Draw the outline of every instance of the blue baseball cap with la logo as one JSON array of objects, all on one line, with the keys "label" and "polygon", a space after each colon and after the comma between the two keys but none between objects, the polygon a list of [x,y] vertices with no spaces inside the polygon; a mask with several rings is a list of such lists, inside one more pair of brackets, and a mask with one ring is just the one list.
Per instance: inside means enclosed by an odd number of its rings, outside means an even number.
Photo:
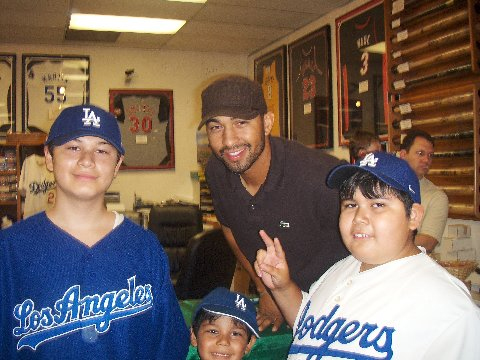
[{"label": "blue baseball cap with la logo", "polygon": [[51,127],[48,137],[44,145],[51,145],[59,146],[79,137],[86,136],[92,136],[99,137],[105,140],[115,147],[122,156],[125,152],[121,138],[121,133],[116,118],[112,114],[96,106],[89,104],[84,104],[66,108],[61,112]]},{"label": "blue baseball cap with la logo", "polygon": [[194,320],[200,310],[204,310],[211,313],[231,317],[243,323],[259,338],[259,331],[256,318],[256,308],[252,301],[243,295],[229,290],[223,287],[218,287],[205,296],[196,309],[193,316]]},{"label": "blue baseball cap with la logo", "polygon": [[340,188],[344,181],[348,179],[359,171],[365,171],[370,173],[388,185],[398,190],[404,191],[412,198],[415,203],[421,203],[419,179],[406,161],[395,156],[384,152],[374,152],[366,155],[362,160],[358,161],[354,164],[346,164],[335,167],[330,173],[327,178],[327,185],[331,188]]}]

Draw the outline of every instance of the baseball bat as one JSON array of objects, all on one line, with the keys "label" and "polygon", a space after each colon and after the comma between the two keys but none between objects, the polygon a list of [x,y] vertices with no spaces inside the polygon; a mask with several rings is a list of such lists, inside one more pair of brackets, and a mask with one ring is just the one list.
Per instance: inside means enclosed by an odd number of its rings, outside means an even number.
[{"label": "baseball bat", "polygon": [[434,63],[438,63],[443,62],[463,56],[470,56],[470,44],[468,43],[455,48],[449,49],[450,50],[445,49],[432,55],[430,55],[421,59],[410,61],[405,62],[401,64],[397,65],[392,68],[392,73],[397,74],[407,72]]},{"label": "baseball bat", "polygon": [[454,151],[435,152],[432,157],[439,158],[443,158],[462,157],[470,157],[474,155],[474,151],[472,150],[458,150]]},{"label": "baseball bat", "polygon": [[[458,66],[448,68],[444,68],[436,72],[430,73],[426,73],[422,75],[413,77],[407,78],[403,80],[404,84],[403,88],[409,88],[420,85],[429,81],[437,80],[445,77],[459,75],[463,73],[470,73],[472,69],[471,63],[466,64],[462,64]],[[396,91],[397,89],[395,86],[398,80],[395,80],[393,87]]]},{"label": "baseball bat", "polygon": [[441,185],[443,186],[436,185],[440,188],[448,194],[446,195],[466,196],[470,196],[474,194],[475,192],[475,187],[472,185]]},{"label": "baseball bat", "polygon": [[438,125],[438,126],[447,125],[457,124],[469,121],[473,123],[474,117],[473,112],[469,113],[464,113],[448,115],[425,119],[401,120],[400,121],[396,120],[399,123],[393,124],[394,128],[398,129],[405,130],[415,127],[429,126]]},{"label": "baseball bat", "polygon": [[[459,1],[451,0],[446,1],[422,4],[412,2],[409,4],[405,4],[406,11],[402,13],[400,18],[401,22],[401,26],[406,26],[410,23],[420,19],[421,18],[434,13],[450,7],[454,5],[459,3]],[[418,5],[416,7],[410,10],[410,5],[414,5]]]},{"label": "baseball bat", "polygon": [[462,27],[451,32],[445,33],[439,35],[435,33],[433,38],[424,42],[410,44],[405,46],[400,50],[392,52],[392,58],[406,57],[424,53],[426,50],[435,48],[436,49],[443,47],[451,43],[458,43],[464,40],[468,41],[470,36],[470,31],[468,27]]},{"label": "baseball bat", "polygon": [[[436,99],[420,102],[410,102],[410,107],[412,111],[417,110],[424,110],[430,108],[436,108],[446,106],[457,106],[461,104],[465,104],[473,102],[473,93],[465,93],[463,94],[455,95],[442,98]],[[393,111],[396,113],[401,113],[401,104],[394,106]]]},{"label": "baseball bat", "polygon": [[459,203],[450,203],[449,206],[449,214],[461,215],[465,215],[474,216],[475,214],[474,204]]},{"label": "baseball bat", "polygon": [[434,175],[439,176],[474,176],[475,172],[475,171],[474,167],[451,167],[453,168],[443,169],[430,169],[428,174],[432,176]]},{"label": "baseball bat", "polygon": [[412,28],[403,30],[395,34],[391,39],[391,44],[397,44],[407,39],[411,40],[422,35],[432,32],[441,30],[441,29],[462,21],[468,23],[468,9],[460,9],[447,16],[448,17],[438,19],[427,24],[422,23],[416,26],[412,26]]},{"label": "baseball bat", "polygon": [[474,112],[464,112],[462,113],[456,113],[454,114],[435,117],[419,120],[411,119],[410,121],[402,120],[396,120],[392,122],[393,128],[405,130],[414,127],[432,125],[440,125],[451,124],[468,121],[472,121],[473,124],[474,116]]},{"label": "baseball bat", "polygon": [[[470,139],[474,137],[474,131],[472,130],[468,130],[470,131],[466,131],[454,133],[448,133],[444,134],[432,135],[433,140],[451,140],[466,139]],[[472,120],[473,118],[473,112],[472,114]]]}]

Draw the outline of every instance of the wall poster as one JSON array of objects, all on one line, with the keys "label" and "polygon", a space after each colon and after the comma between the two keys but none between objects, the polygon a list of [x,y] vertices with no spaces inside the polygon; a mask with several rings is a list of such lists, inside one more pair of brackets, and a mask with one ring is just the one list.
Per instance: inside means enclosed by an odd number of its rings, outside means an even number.
[{"label": "wall poster", "polygon": [[109,104],[110,112],[114,114],[120,126],[125,153],[124,163],[120,169],[170,169],[175,168],[174,141],[173,90],[114,89],[109,90]]},{"label": "wall poster", "polygon": [[22,55],[23,110],[23,118],[22,127],[23,131],[42,132],[48,133],[52,124],[62,110],[67,107],[89,103],[89,89],[90,71],[89,66],[90,62],[88,56],[55,55]]},{"label": "wall poster", "polygon": [[327,25],[314,32],[303,37],[289,45],[289,69],[290,101],[290,126],[291,138],[311,147],[318,148],[333,148],[333,126],[331,84],[330,27]]},{"label": "wall poster", "polygon": [[336,19],[336,31],[337,73],[339,137],[340,146],[348,144],[348,139],[358,130],[368,131],[379,136],[381,140],[387,140],[388,135],[387,120],[388,109],[385,44],[384,9],[382,0],[374,0]]},{"label": "wall poster", "polygon": [[0,134],[4,135],[8,132],[15,132],[16,126],[16,55],[12,54],[0,54]]},{"label": "wall poster", "polygon": [[282,46],[254,60],[255,76],[255,80],[261,84],[266,102],[268,110],[274,112],[275,121],[270,135],[288,137],[287,101],[287,88],[286,83],[287,79],[286,60],[286,46]]}]

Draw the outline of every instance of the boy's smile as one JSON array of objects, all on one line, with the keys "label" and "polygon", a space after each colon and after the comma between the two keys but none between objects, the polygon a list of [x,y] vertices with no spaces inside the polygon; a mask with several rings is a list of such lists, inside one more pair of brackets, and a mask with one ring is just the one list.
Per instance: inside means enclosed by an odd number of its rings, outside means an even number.
[{"label": "boy's smile", "polygon": [[357,188],[352,199],[342,201],[339,222],[340,230],[344,244],[356,259],[362,262],[361,271],[401,258],[416,254],[420,252],[413,242],[411,231],[415,229],[419,223],[418,217],[421,207],[418,203],[413,205],[411,217],[407,219],[405,208],[402,202],[394,196],[388,195],[384,198],[368,199]]}]

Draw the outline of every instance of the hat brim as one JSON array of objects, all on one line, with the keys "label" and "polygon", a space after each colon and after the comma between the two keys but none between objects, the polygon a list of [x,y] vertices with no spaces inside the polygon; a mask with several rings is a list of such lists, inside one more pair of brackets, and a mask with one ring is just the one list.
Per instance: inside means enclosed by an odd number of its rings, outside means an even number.
[{"label": "hat brim", "polygon": [[243,108],[234,108],[230,107],[230,108],[217,109],[213,112],[207,113],[203,116],[201,121],[197,129],[200,130],[209,120],[214,118],[218,116],[225,116],[230,117],[247,120],[251,120],[260,115],[260,111],[256,110],[247,111]]},{"label": "hat brim", "polygon": [[124,155],[125,153],[123,146],[118,146],[114,144],[107,138],[99,134],[86,130],[79,130],[68,134],[68,135],[64,136],[59,136],[51,139],[47,138],[45,145],[49,145],[51,144],[55,146],[60,146],[70,141],[78,138],[84,136],[92,136],[101,138],[106,141],[117,149],[121,155]]},{"label": "hat brim", "polygon": [[[256,328],[248,323],[245,319],[246,318],[239,315],[244,314],[239,312],[237,316],[231,307],[226,307],[221,305],[213,304],[204,304],[197,308],[193,315],[193,319],[195,319],[199,311],[202,310],[218,315],[231,317],[241,322],[247,326],[255,335],[258,339],[260,337],[258,328]],[[250,320],[256,324],[256,318],[254,318]]]}]

